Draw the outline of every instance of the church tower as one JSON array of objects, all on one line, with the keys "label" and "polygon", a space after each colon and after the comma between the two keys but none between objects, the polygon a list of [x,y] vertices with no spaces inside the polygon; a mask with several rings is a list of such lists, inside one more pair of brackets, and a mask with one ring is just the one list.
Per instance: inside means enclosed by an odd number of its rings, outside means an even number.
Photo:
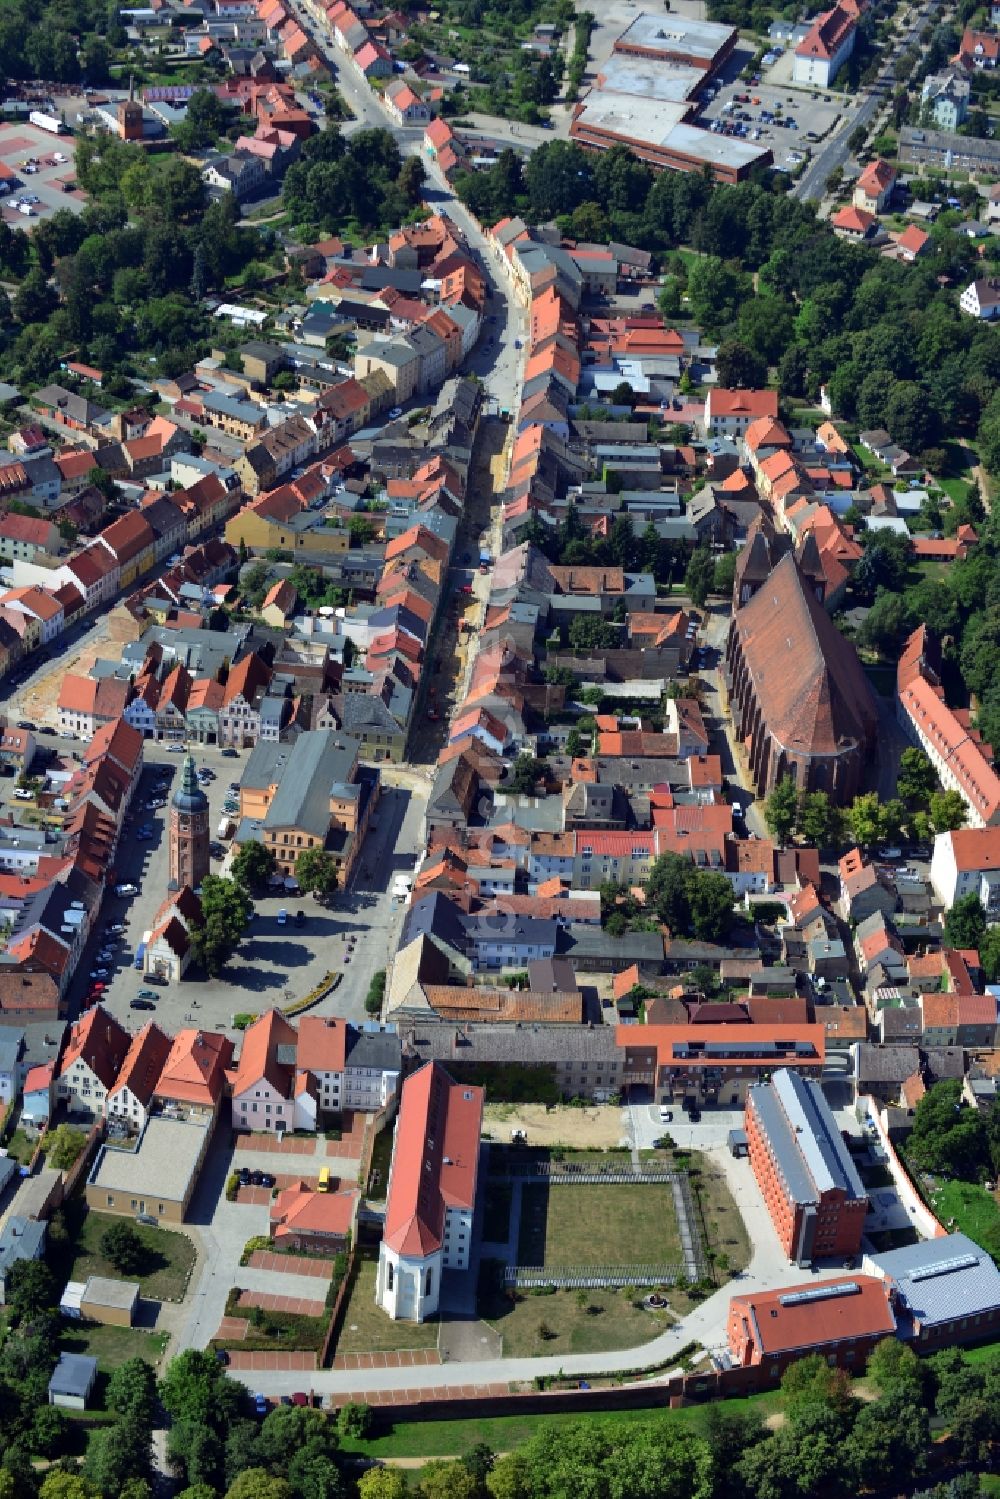
[{"label": "church tower", "polygon": [[210,870],[209,839],[210,830],[208,798],[198,783],[193,755],[187,754],[184,759],[181,786],[171,799],[169,829],[169,885],[172,890],[186,886],[196,889]]}]

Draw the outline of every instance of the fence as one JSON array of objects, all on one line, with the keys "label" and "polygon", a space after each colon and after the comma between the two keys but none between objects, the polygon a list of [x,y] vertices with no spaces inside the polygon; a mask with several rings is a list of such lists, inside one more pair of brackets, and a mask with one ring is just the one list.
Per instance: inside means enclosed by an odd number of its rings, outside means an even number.
[{"label": "fence", "polygon": [[317,1368],[329,1368],[330,1359],[339,1335],[345,1303],[354,1281],[355,1263],[357,1251],[356,1245],[353,1241],[348,1253],[347,1266],[334,1300],[327,1329],[317,1359]]},{"label": "fence", "polygon": [[542,1181],[549,1185],[567,1184],[572,1185],[605,1184],[673,1184],[686,1175],[666,1167],[651,1165],[634,1167],[625,1158],[621,1163],[602,1165],[548,1161],[540,1161],[509,1165],[492,1174],[509,1180]]},{"label": "fence", "polygon": [[549,1286],[565,1289],[596,1289],[635,1286],[668,1286],[688,1277],[686,1266],[679,1264],[561,1267],[537,1267],[515,1266],[507,1267],[504,1272],[505,1284],[521,1290]]}]

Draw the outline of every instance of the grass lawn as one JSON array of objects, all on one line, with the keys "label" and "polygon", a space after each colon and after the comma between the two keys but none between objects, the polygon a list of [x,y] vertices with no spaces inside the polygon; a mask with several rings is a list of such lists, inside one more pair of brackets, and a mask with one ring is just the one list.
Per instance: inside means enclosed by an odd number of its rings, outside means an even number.
[{"label": "grass lawn", "polygon": [[523,1265],[568,1266],[610,1264],[646,1264],[677,1263],[680,1258],[680,1244],[671,1190],[668,1185],[591,1185],[551,1187],[534,1183],[523,1185],[517,1261]]},{"label": "grass lawn", "polygon": [[500,1289],[487,1290],[480,1298],[479,1313],[502,1336],[504,1357],[550,1356],[562,1353],[597,1353],[644,1345],[674,1324],[667,1311],[651,1312],[642,1307],[643,1288],[622,1290],[592,1291],[560,1290],[544,1296],[519,1291],[513,1299]]},{"label": "grass lawn", "polygon": [[[72,1199],[62,1210],[69,1237],[67,1243],[54,1243],[50,1234],[50,1255],[55,1270],[67,1280],[85,1281],[92,1275],[116,1278],[121,1274],[101,1253],[100,1238],[109,1227],[124,1220],[117,1216],[88,1211],[81,1199]],[[142,1241],[147,1257],[143,1271],[128,1278],[139,1281],[143,1299],[181,1301],[186,1293],[188,1278],[195,1259],[195,1247],[187,1235],[162,1228],[150,1228],[133,1222],[132,1226]]]},{"label": "grass lawn", "polygon": [[692,1157],[691,1190],[700,1208],[706,1249],[717,1257],[725,1255],[729,1273],[744,1269],[750,1263],[751,1247],[749,1236],[741,1214],[730,1192],[724,1176],[707,1158],[695,1153]]},{"label": "grass lawn", "polygon": [[437,1348],[438,1324],[436,1320],[419,1324],[393,1320],[375,1304],[376,1259],[364,1258],[359,1261],[358,1270],[344,1312],[336,1354]]},{"label": "grass lawn", "polygon": [[386,1196],[394,1135],[393,1127],[386,1127],[375,1138],[372,1152],[371,1165],[367,1187],[367,1195],[375,1200],[383,1200]]},{"label": "grass lawn", "polygon": [[942,478],[938,480],[939,486],[949,497],[954,502],[966,499],[972,484],[961,478]]},{"label": "grass lawn", "polygon": [[935,1213],[946,1229],[954,1228],[964,1233],[994,1257],[1000,1259],[1000,1209],[995,1196],[976,1184],[952,1181],[941,1184],[931,1195],[931,1204]]},{"label": "grass lawn", "polygon": [[133,1357],[140,1357],[153,1366],[157,1365],[167,1346],[169,1335],[164,1332],[151,1332],[133,1328],[105,1325],[84,1324],[66,1329],[61,1340],[64,1351],[89,1355],[97,1358],[100,1371],[107,1374]]},{"label": "grass lawn", "polygon": [[[674,1429],[703,1430],[707,1406],[689,1406],[681,1409],[598,1412],[586,1417],[576,1413],[558,1413],[548,1416],[516,1416],[448,1421],[398,1422],[387,1435],[363,1441],[345,1437],[341,1439],[342,1451],[383,1459],[412,1457],[461,1456],[477,1443],[485,1442],[497,1452],[507,1452],[525,1443],[541,1429],[558,1429],[583,1423],[589,1431],[598,1425],[620,1427],[657,1423]],[[780,1399],[776,1391],[726,1402],[727,1408],[755,1408],[765,1418],[778,1408]]]}]

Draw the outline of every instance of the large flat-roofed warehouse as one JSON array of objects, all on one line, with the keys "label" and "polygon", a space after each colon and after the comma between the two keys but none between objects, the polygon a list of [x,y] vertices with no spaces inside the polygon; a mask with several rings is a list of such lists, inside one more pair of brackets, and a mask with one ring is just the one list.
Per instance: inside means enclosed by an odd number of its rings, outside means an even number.
[{"label": "large flat-roofed warehouse", "polygon": [[203,1119],[181,1120],[154,1116],[149,1119],[136,1147],[132,1151],[106,1145],[101,1148],[87,1182],[85,1195],[89,1207],[99,1211],[132,1216],[145,1214],[166,1222],[182,1223],[202,1165],[212,1131],[209,1123]]},{"label": "large flat-roofed warehouse", "polygon": [[640,12],[615,42],[613,52],[688,64],[698,68],[706,75],[715,71],[727,60],[737,43],[738,31],[732,27],[716,23],[700,21],[676,14]]},{"label": "large flat-roofed warehouse", "polygon": [[787,1069],[778,1069],[768,1083],[751,1087],[746,1098],[745,1122],[750,1163],[786,1255],[802,1266],[817,1258],[856,1254],[859,1250],[868,1206],[866,1192],[819,1084]]},{"label": "large flat-roofed warehouse", "polygon": [[702,90],[729,56],[737,40],[737,31],[727,26],[644,12],[638,15],[615,42],[612,54],[599,72],[596,85],[575,108],[569,134],[579,145],[602,151],[621,145],[656,169],[691,172],[710,167],[717,181],[732,184],[745,179],[754,168],[772,164],[771,150],[746,140],[704,129],[694,123]]},{"label": "large flat-roofed warehouse", "polygon": [[640,96],[592,90],[576,108],[569,136],[580,145],[603,151],[622,144],[655,169],[688,172],[700,171],[709,165],[717,182],[733,185],[747,178],[755,167],[767,167],[773,160],[770,150],[754,143],[702,129],[685,122],[692,106],[648,99]]}]

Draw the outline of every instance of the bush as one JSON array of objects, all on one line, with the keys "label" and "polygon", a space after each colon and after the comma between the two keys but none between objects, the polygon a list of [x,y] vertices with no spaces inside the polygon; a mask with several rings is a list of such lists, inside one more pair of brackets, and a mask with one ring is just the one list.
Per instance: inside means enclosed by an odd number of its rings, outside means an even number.
[{"label": "bush", "polygon": [[242,1031],[248,1028],[254,1021],[256,1017],[252,1014],[248,1012],[239,1012],[233,1016],[233,1028]]},{"label": "bush", "polygon": [[232,1202],[236,1202],[239,1185],[239,1172],[233,1171],[227,1180],[225,1192],[226,1200]]},{"label": "bush", "polygon": [[258,1235],[247,1240],[242,1251],[240,1263],[244,1266],[248,1264],[251,1255],[258,1250],[274,1250],[274,1245],[269,1237]]},{"label": "bush", "polygon": [[387,979],[386,970],[380,970],[374,974],[371,980],[365,1002],[366,1012],[371,1015],[376,1015],[380,1013],[384,999]]},{"label": "bush", "polygon": [[63,1171],[69,1171],[85,1147],[87,1137],[83,1131],[73,1128],[66,1124],[60,1124],[54,1132],[45,1136],[42,1147],[50,1166]]},{"label": "bush", "polygon": [[373,1413],[371,1407],[365,1403],[349,1403],[341,1408],[338,1418],[338,1424],[341,1431],[344,1435],[362,1439],[369,1435],[373,1425]]}]

